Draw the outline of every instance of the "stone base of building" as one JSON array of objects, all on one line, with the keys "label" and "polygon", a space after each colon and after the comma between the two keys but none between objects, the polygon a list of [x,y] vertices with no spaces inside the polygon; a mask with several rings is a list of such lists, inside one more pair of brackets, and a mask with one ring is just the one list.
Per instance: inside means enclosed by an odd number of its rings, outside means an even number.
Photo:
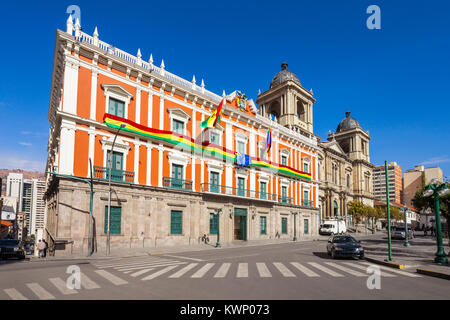
[{"label": "stone base of building", "polygon": [[[219,211],[219,235],[221,244],[241,240],[292,239],[294,235],[294,220],[296,238],[305,238],[318,235],[318,209],[284,204],[276,202],[227,195],[208,193],[200,193],[167,188],[158,188],[132,184],[112,183],[111,205],[113,209],[110,232],[111,250],[120,249],[147,248],[201,244],[203,235],[208,236],[210,244],[216,244],[217,235],[211,233],[211,228],[215,228],[211,216]],[[57,245],[55,254],[87,254],[90,235],[90,190],[88,184],[74,180],[59,178],[51,183],[46,193],[47,207],[47,223],[45,235],[51,245],[59,239],[65,239],[65,244]],[[93,207],[93,237],[97,252],[106,252],[107,238],[105,231],[107,218],[108,198],[108,184],[102,181],[94,182]],[[294,218],[293,212],[298,213]]]}]

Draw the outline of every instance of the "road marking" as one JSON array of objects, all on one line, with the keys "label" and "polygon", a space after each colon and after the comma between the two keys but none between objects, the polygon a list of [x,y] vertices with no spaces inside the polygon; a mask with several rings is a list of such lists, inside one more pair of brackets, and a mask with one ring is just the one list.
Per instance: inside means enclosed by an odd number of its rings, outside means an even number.
[{"label": "road marking", "polygon": [[345,277],[341,274],[337,273],[330,269],[313,262],[309,262],[310,265],[322,271],[323,272],[328,274],[334,277]]},{"label": "road marking", "polygon": [[272,277],[272,275],[268,269],[265,263],[256,263],[257,269],[259,273],[260,277],[264,278],[265,277]]},{"label": "road marking", "polygon": [[326,264],[350,274],[355,276],[358,277],[367,277],[367,274],[364,274],[362,273],[351,269],[340,265],[332,262],[325,262]]},{"label": "road marking", "polygon": [[127,284],[128,282],[110,273],[105,270],[96,270],[95,272],[99,275],[106,279],[115,285],[120,285]]},{"label": "road marking", "polygon": [[102,269],[107,268],[117,268],[129,266],[136,266],[151,263],[158,263],[169,262],[173,262],[173,260],[157,258],[158,259],[150,259],[139,261],[131,261],[127,263],[123,263],[123,262],[116,264],[112,264],[97,266],[96,264],[97,267]]},{"label": "road marking", "polygon": [[96,283],[93,281],[83,273],[80,273],[81,286],[88,290],[93,289],[97,289],[101,287]]},{"label": "road marking", "polygon": [[130,275],[130,276],[135,277],[136,277],[143,274],[148,272],[154,270],[154,268],[147,268],[149,269],[144,269],[136,272]]},{"label": "road marking", "polygon": [[176,265],[185,264],[188,262],[176,262],[172,263],[158,263],[139,265],[140,266],[127,267],[113,268],[119,271],[131,271],[145,268],[156,267],[167,266],[172,265]]},{"label": "road marking", "polygon": [[239,263],[238,265],[238,269],[236,277],[239,278],[244,278],[248,277],[248,263]]},{"label": "road marking", "polygon": [[[407,272],[394,269],[386,266],[377,265],[380,269],[387,270],[390,272],[395,273],[406,276],[411,277],[415,277],[417,278],[422,276],[415,274]],[[368,262],[362,262],[363,264],[368,265],[375,265]]]},{"label": "road marking", "polygon": [[219,269],[214,276],[214,278],[224,278],[228,272],[231,265],[231,263],[223,263]]},{"label": "road marking", "polygon": [[205,260],[194,258],[181,256],[167,255],[167,254],[163,256],[178,258],[176,259],[184,259],[196,261],[200,262],[205,261]]},{"label": "road marking", "polygon": [[145,277],[140,280],[146,281],[147,280],[151,280],[163,274],[168,272],[173,269],[177,267],[178,266],[169,266],[159,271]]},{"label": "road marking", "polygon": [[204,276],[215,264],[216,263],[208,263],[206,264],[194,274],[190,277],[193,278],[200,278]]},{"label": "road marking", "polygon": [[178,278],[180,277],[193,268],[199,264],[197,263],[191,263],[170,276],[168,277],[171,278]]},{"label": "road marking", "polygon": [[28,298],[27,298],[20,293],[20,292],[13,288],[8,288],[10,289],[4,289],[4,292],[13,300],[28,300]]},{"label": "road marking", "polygon": [[28,283],[26,284],[33,293],[41,300],[55,299],[55,297],[43,288],[37,283]]},{"label": "road marking", "polygon": [[98,263],[95,263],[94,265],[101,268],[115,266],[120,265],[124,265],[142,262],[159,260],[162,258],[158,258],[144,257],[146,258],[134,259],[123,259],[115,261],[110,261]]},{"label": "road marking", "polygon": [[295,262],[291,262],[292,265],[300,271],[304,273],[306,276],[311,277],[319,277],[321,276],[308,268],[304,266],[299,263]]},{"label": "road marking", "polygon": [[274,265],[284,277],[296,277],[296,275],[291,272],[285,265],[279,262],[273,262]]},{"label": "road marking", "polygon": [[71,294],[75,294],[79,292],[77,290],[68,288],[66,282],[60,278],[49,278],[49,280],[62,294],[66,295]]},{"label": "road marking", "polygon": [[[362,265],[349,262],[343,262],[344,264],[351,265],[351,266],[362,270],[367,271],[367,267]],[[380,271],[380,275],[384,277],[396,277],[398,276],[391,274],[383,272],[385,271]],[[369,274],[365,275],[368,276],[369,276]]]}]

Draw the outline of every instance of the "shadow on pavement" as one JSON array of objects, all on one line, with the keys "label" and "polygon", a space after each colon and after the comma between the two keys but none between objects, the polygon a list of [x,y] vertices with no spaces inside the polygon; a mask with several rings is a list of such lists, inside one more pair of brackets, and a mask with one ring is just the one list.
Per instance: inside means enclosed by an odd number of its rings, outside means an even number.
[{"label": "shadow on pavement", "polygon": [[314,255],[322,259],[332,260],[331,259],[331,257],[326,253],[328,252],[313,252],[313,256]]}]

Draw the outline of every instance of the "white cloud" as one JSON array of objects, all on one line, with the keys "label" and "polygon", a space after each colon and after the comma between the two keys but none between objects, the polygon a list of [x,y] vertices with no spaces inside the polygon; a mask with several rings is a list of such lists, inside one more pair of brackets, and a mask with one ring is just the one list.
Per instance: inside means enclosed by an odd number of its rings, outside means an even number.
[{"label": "white cloud", "polygon": [[439,157],[434,157],[427,160],[419,164],[422,165],[433,165],[442,163],[446,163],[450,162],[450,158],[447,156],[443,156]]},{"label": "white cloud", "polygon": [[40,161],[25,159],[14,156],[3,156],[1,157],[0,158],[0,168],[5,169],[20,169],[32,171],[39,171],[43,172],[45,169],[45,161]]},{"label": "white cloud", "polygon": [[20,145],[28,147],[32,146],[32,144],[27,142],[19,142]]}]

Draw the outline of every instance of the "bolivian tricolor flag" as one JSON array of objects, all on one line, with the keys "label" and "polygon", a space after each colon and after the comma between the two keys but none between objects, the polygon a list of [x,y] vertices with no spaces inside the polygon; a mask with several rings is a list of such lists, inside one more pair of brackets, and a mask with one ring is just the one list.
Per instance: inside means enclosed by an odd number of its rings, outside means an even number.
[{"label": "bolivian tricolor flag", "polygon": [[201,123],[200,127],[206,128],[204,127],[211,128],[215,128],[216,124],[219,123],[220,123],[221,111],[224,98],[223,98],[216,110],[214,110],[212,114],[205,120]]}]

